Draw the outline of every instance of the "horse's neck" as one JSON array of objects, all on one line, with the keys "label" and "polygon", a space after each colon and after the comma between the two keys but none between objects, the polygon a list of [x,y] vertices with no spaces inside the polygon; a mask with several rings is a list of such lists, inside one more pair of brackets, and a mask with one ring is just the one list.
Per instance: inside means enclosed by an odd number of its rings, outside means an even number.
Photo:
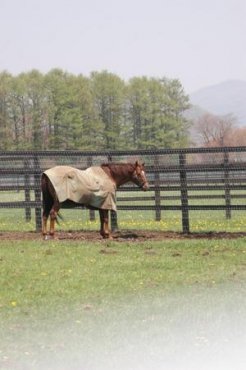
[{"label": "horse's neck", "polygon": [[108,174],[108,176],[112,178],[115,183],[117,188],[122,185],[123,185],[128,182],[131,181],[131,171],[129,171],[129,167],[127,165],[123,165],[122,164],[118,165],[112,165],[102,167],[104,171]]}]

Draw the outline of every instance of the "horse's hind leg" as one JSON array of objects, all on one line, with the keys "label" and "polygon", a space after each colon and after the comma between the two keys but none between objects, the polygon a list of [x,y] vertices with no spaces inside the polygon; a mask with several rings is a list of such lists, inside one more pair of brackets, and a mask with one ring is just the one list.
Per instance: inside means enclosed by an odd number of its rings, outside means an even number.
[{"label": "horse's hind leg", "polygon": [[54,189],[53,186],[48,178],[45,174],[43,174],[41,180],[41,184],[43,200],[43,205],[42,226],[42,231],[43,237],[44,239],[48,239],[47,223],[49,216],[50,218],[50,233],[51,237],[54,237],[55,227],[55,222],[60,206]]},{"label": "horse's hind leg", "polygon": [[47,223],[48,217],[45,212],[43,212],[42,219],[42,234],[44,239],[46,239],[47,233]]},{"label": "horse's hind leg", "polygon": [[44,239],[47,239],[47,223],[49,216],[51,208],[52,208],[53,202],[52,195],[51,197],[49,186],[49,180],[45,174],[43,174],[41,180],[42,200],[43,204],[42,223],[42,234]]},{"label": "horse's hind leg", "polygon": [[57,220],[57,216],[60,208],[59,202],[57,201],[55,201],[52,208],[50,212],[50,234],[51,238],[54,238],[55,232],[55,224]]}]

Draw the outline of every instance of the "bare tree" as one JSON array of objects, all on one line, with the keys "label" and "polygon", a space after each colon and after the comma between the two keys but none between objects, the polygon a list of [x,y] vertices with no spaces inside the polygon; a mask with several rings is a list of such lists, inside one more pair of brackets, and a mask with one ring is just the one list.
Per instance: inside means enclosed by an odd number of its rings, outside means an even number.
[{"label": "bare tree", "polygon": [[218,146],[226,146],[231,145],[230,143],[231,137],[236,125],[236,120],[234,116],[230,114],[223,116],[218,116],[207,113],[202,116],[196,121],[195,126],[195,130],[200,138],[201,144],[207,146],[211,147]]},{"label": "bare tree", "polygon": [[234,129],[230,138],[230,146],[246,146],[246,128],[244,127],[238,127]]}]

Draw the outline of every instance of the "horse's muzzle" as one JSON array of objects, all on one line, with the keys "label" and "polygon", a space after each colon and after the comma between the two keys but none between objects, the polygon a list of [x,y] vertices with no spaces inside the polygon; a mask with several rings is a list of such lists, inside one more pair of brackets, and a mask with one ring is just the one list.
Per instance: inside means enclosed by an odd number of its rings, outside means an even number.
[{"label": "horse's muzzle", "polygon": [[145,182],[141,187],[143,191],[147,191],[149,189],[149,185],[148,182]]}]

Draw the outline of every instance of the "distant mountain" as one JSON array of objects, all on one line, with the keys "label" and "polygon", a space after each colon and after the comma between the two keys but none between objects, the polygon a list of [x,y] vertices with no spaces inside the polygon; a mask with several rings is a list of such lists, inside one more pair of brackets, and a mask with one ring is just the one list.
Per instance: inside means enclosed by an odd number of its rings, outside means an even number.
[{"label": "distant mountain", "polygon": [[201,108],[200,106],[192,104],[188,110],[184,111],[184,117],[189,120],[193,121],[197,119],[207,113],[211,113],[206,110]]},{"label": "distant mountain", "polygon": [[200,113],[205,111],[216,115],[220,115],[233,114],[237,119],[238,124],[242,126],[245,125],[246,127],[246,81],[236,80],[229,80],[216,85],[205,87],[195,92],[190,94],[190,101],[193,106],[190,111],[191,112],[187,111],[187,113],[192,119],[199,117]]}]

